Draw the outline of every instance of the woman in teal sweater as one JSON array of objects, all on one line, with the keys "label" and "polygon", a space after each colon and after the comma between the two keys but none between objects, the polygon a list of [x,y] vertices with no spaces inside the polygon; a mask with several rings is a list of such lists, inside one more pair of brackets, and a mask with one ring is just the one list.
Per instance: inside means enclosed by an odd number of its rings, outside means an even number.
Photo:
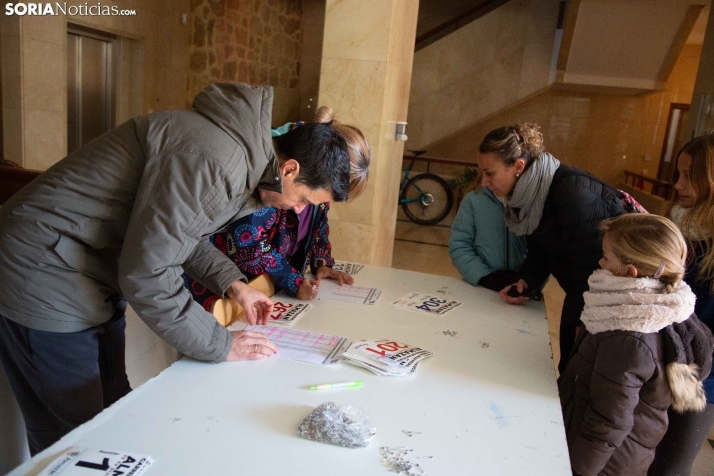
[{"label": "woman in teal sweater", "polygon": [[478,190],[468,193],[462,201],[452,226],[449,249],[453,264],[466,281],[473,285],[479,285],[498,291],[513,283],[517,270],[525,258],[527,250],[525,236],[517,236],[508,230],[504,221],[504,206],[491,191],[481,186]]}]

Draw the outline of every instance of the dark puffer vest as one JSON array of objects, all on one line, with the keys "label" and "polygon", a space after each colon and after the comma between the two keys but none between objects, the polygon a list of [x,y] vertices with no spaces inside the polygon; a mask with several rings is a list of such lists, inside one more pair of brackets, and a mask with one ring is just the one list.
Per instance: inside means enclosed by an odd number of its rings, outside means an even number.
[{"label": "dark puffer vest", "polygon": [[566,293],[561,318],[570,325],[579,325],[584,304],[582,294],[588,290],[588,277],[599,267],[598,262],[602,255],[600,223],[605,219],[626,213],[622,203],[622,193],[588,173],[561,163],[555,174],[544,207],[539,226],[527,237],[528,253],[519,271],[519,277],[528,283],[529,289],[536,289],[552,274]]}]

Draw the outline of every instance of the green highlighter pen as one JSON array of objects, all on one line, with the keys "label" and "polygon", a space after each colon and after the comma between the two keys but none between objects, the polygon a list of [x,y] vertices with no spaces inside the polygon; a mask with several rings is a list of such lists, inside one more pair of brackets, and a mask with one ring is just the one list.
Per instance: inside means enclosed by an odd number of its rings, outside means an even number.
[{"label": "green highlighter pen", "polygon": [[355,380],[357,381],[339,383],[329,384],[322,384],[310,387],[310,390],[322,390],[342,388],[357,388],[363,386],[364,382],[360,380]]}]

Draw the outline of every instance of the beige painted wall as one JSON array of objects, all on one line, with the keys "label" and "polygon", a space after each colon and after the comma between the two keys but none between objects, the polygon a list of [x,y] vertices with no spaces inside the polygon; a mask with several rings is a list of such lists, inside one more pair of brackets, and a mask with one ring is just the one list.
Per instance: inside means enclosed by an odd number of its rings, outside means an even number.
[{"label": "beige painted wall", "polygon": [[495,128],[524,121],[536,122],[541,125],[546,149],[562,161],[584,169],[615,185],[624,180],[623,170],[628,170],[656,177],[671,102],[690,103],[702,46],[686,44],[663,90],[636,96],[627,96],[561,91],[550,89],[504,112],[495,115],[452,138],[430,148],[429,152],[432,156],[475,161],[478,145],[488,132]]},{"label": "beige painted wall", "polygon": [[550,68],[554,45],[559,2],[555,0],[512,0],[503,6],[419,51],[415,55],[411,91],[409,99],[409,139],[405,147],[412,150],[429,149],[430,154],[433,145],[458,133],[489,116],[511,106],[516,102],[546,88],[551,81]]},{"label": "beige painted wall", "polygon": [[417,0],[327,0],[319,96],[319,104],[332,106],[340,121],[356,126],[362,130],[371,146],[372,160],[369,183],[364,193],[353,202],[344,204],[334,203],[330,212],[330,238],[333,245],[333,255],[337,258],[384,266],[391,266],[403,143],[395,140],[396,122],[406,120],[411,76],[418,4]]}]

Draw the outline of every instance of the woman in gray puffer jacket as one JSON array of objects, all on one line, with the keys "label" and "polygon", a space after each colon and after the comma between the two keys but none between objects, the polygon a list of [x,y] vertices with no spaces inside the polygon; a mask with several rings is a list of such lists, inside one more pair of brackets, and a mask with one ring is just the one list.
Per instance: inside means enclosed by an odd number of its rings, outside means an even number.
[{"label": "woman in gray puffer jacket", "polygon": [[701,381],[710,373],[712,362],[712,335],[693,313],[695,296],[682,280],[686,255],[686,243],[675,225],[665,218],[653,215],[628,214],[602,223],[604,256],[600,261],[601,268],[589,278],[590,290],[584,294],[585,306],[582,317],[585,329],[581,331],[568,364],[558,383],[573,473],[581,476],[602,475],[645,475],[654,457],[654,450],[666,431],[668,423],[667,410],[671,405],[675,411],[702,411],[706,401]]}]

